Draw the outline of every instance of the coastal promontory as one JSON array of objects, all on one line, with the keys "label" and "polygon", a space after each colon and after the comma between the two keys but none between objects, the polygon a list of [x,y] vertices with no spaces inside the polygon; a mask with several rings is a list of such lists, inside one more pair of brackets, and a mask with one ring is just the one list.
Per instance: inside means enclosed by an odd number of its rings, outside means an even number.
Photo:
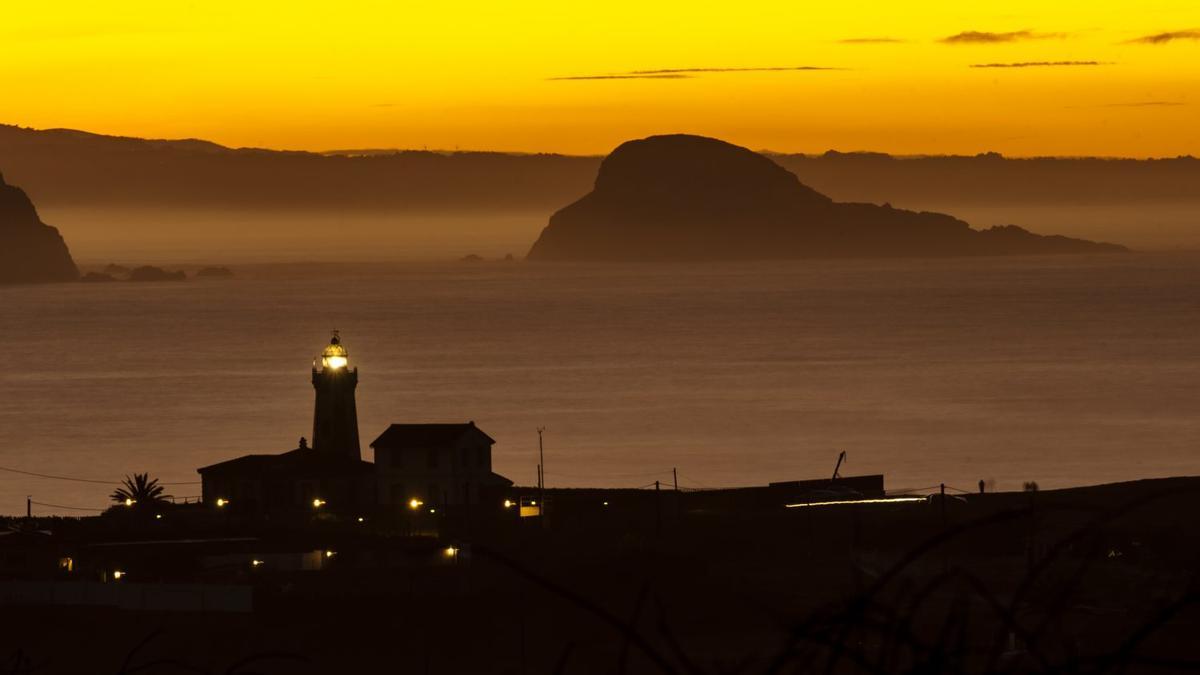
[{"label": "coastal promontory", "polygon": [[56,228],[44,224],[40,219],[33,204],[24,191],[17,187],[6,183],[0,174],[0,283],[19,283],[71,281],[78,279],[78,271],[63,239]]},{"label": "coastal promontory", "polygon": [[801,183],[797,177],[764,155],[715,139],[690,135],[666,135],[625,142],[602,161],[592,192],[555,213],[527,256],[534,260],[714,260],[858,257],[921,257],[1113,252],[1127,250],[1121,246],[1058,236],[1042,236],[1009,224],[978,231],[962,220],[940,213],[910,211],[868,203],[839,203]]}]

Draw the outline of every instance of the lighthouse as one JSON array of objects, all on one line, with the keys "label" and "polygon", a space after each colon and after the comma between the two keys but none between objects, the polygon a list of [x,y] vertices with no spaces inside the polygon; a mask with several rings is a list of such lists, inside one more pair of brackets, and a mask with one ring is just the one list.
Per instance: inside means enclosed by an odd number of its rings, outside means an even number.
[{"label": "lighthouse", "polygon": [[331,452],[356,460],[361,460],[355,398],[355,391],[357,383],[357,369],[349,366],[348,353],[335,329],[329,344],[314,361],[311,380],[315,390],[315,404],[313,428],[313,449],[321,453]]}]

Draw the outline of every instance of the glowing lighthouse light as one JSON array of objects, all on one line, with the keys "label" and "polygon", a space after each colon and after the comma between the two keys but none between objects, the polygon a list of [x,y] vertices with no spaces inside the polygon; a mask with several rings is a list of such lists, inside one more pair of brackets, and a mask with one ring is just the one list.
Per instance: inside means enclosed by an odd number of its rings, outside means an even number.
[{"label": "glowing lighthouse light", "polygon": [[321,353],[321,362],[322,368],[337,370],[345,368],[348,364],[348,353],[344,346],[341,345],[339,334],[335,330],[330,343]]}]

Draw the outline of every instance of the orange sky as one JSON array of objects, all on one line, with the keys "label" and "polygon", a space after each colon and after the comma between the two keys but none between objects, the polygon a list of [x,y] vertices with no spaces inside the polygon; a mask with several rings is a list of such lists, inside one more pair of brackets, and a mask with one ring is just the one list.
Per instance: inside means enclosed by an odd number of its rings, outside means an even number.
[{"label": "orange sky", "polygon": [[[313,150],[386,147],[604,153],[623,140],[655,133],[690,132],[716,136],[754,148],[783,151],[876,150],[897,153],[971,153],[992,150],[1014,155],[1200,156],[1200,3],[1189,2],[944,2],[776,3],[567,3],[235,2],[224,0],[185,3],[156,1],[24,3],[6,8],[0,28],[0,122],[152,137],[201,137],[229,145]],[[728,70],[628,76],[646,70],[794,68],[790,70]]]}]

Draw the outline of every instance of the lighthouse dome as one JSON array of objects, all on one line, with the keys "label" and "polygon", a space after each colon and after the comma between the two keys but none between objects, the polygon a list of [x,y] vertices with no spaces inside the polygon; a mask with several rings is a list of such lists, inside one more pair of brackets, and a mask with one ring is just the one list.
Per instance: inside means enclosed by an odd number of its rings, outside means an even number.
[{"label": "lighthouse dome", "polygon": [[348,362],[348,353],[344,346],[342,345],[337,331],[334,331],[329,344],[321,353],[321,360],[322,366],[336,369],[345,367]]}]

